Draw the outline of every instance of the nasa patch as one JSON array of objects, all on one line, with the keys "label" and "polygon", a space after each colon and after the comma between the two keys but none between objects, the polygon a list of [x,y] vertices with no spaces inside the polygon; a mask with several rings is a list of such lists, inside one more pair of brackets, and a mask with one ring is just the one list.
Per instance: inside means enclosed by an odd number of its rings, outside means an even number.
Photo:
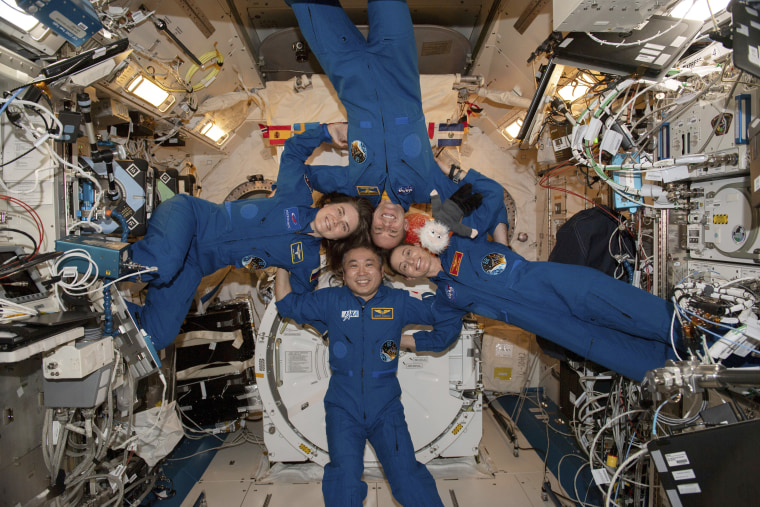
[{"label": "nasa patch", "polygon": [[398,355],[398,347],[396,343],[392,340],[387,340],[382,344],[381,351],[381,360],[384,362],[390,362],[394,360]]},{"label": "nasa patch", "polygon": [[495,276],[501,274],[506,268],[507,262],[505,257],[503,254],[496,252],[492,252],[484,257],[481,262],[481,267],[486,274]]},{"label": "nasa patch", "polygon": [[361,140],[356,140],[351,143],[350,153],[352,158],[357,164],[361,164],[365,162],[367,158],[368,151],[366,146]]},{"label": "nasa patch", "polygon": [[242,259],[241,263],[243,267],[251,271],[263,269],[267,267],[267,264],[265,260],[259,257],[255,256],[247,256]]},{"label": "nasa patch", "polygon": [[397,193],[400,195],[406,195],[411,194],[414,190],[414,186],[410,185],[406,185],[408,186],[402,186],[397,189]]},{"label": "nasa patch", "polygon": [[300,228],[299,223],[299,211],[297,207],[286,208],[284,212],[285,216],[287,229],[291,230]]}]

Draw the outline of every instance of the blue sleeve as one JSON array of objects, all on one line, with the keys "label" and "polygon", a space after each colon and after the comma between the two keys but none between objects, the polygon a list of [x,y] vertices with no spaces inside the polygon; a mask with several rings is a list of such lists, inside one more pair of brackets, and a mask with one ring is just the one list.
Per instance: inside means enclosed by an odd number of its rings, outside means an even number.
[{"label": "blue sleeve", "polygon": [[316,287],[318,280],[316,276],[312,278],[312,272],[304,267],[299,269],[292,269],[290,279],[292,292],[299,294],[312,292]]},{"label": "blue sleeve", "polygon": [[351,184],[349,166],[315,165],[306,165],[306,174],[313,189],[322,193],[339,192],[350,195],[356,195],[356,190]]},{"label": "blue sleeve", "polygon": [[407,299],[403,307],[405,312],[404,317],[406,323],[412,323],[432,325],[434,329],[430,331],[421,331],[414,333],[415,343],[417,350],[438,352],[443,351],[450,347],[459,337],[462,325],[462,316],[466,313],[446,305],[442,305],[437,297],[420,300],[407,294]]},{"label": "blue sleeve", "polygon": [[[304,267],[291,269],[291,275],[290,280],[292,293],[298,295],[312,293],[316,287],[318,282],[319,261],[318,257],[314,263],[308,264],[315,268]],[[310,321],[309,324],[316,328],[320,333],[324,333],[327,329],[326,324],[315,321]],[[320,291],[321,295],[327,294]]]},{"label": "blue sleeve", "polygon": [[467,183],[471,183],[473,187],[473,192],[480,192],[483,196],[483,200],[481,206],[473,211],[471,215],[463,218],[462,222],[466,225],[478,229],[480,233],[487,232],[492,234],[496,226],[500,223],[504,223],[508,225],[508,218],[506,208],[504,202],[504,189],[499,183],[473,169],[469,169],[467,176],[460,181],[460,185]]},{"label": "blue sleeve", "polygon": [[278,197],[286,194],[298,199],[308,195],[308,202],[311,203],[311,189],[305,178],[308,174],[308,166],[304,163],[312,154],[314,150],[324,142],[328,142],[332,139],[325,134],[325,130],[321,126],[307,130],[301,134],[293,136],[285,141],[284,150],[281,156],[278,177],[276,183]]},{"label": "blue sleeve", "polygon": [[300,324],[310,324],[322,331],[326,329],[327,325],[327,320],[325,319],[326,311],[330,304],[330,298],[324,297],[329,293],[329,288],[325,289],[321,289],[315,292],[299,294],[292,292],[276,303],[279,314],[284,317],[290,318]]}]

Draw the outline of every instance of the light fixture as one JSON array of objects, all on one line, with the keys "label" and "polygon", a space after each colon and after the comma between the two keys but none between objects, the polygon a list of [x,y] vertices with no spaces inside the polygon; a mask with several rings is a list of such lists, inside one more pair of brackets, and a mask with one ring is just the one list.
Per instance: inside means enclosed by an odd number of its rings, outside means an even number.
[{"label": "light fixture", "polygon": [[126,90],[144,100],[154,106],[161,112],[167,111],[174,103],[176,99],[173,95],[162,89],[152,81],[141,75],[139,75],[127,85]]},{"label": "light fixture", "polygon": [[[712,10],[713,15],[724,9],[729,2],[729,0],[683,0],[671,10],[669,16],[680,19],[685,15],[685,19],[689,20],[704,21],[710,18]],[[709,1],[709,9],[708,2]]]},{"label": "light fixture", "polygon": [[18,7],[15,0],[4,0],[0,2],[0,17],[9,22],[25,33],[28,33],[39,24],[39,20],[28,14]]},{"label": "light fixture", "polygon": [[219,145],[223,144],[226,140],[229,134],[227,133],[219,127],[215,125],[213,121],[210,121],[201,128],[200,133],[204,135],[210,139],[215,143]]},{"label": "light fixture", "polygon": [[557,94],[566,102],[573,102],[579,98],[587,94],[587,93],[590,88],[588,85],[582,84],[577,82],[573,82],[557,90]]},{"label": "light fixture", "polygon": [[510,142],[514,142],[523,124],[523,118],[518,118],[503,129],[501,131],[502,135]]}]

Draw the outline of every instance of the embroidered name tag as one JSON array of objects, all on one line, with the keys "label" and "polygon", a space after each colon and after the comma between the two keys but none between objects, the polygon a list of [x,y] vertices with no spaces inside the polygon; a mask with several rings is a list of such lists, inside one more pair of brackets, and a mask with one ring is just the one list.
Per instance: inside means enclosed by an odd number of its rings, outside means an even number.
[{"label": "embroidered name tag", "polygon": [[372,308],[371,319],[376,320],[391,320],[394,318],[393,313],[393,308]]}]

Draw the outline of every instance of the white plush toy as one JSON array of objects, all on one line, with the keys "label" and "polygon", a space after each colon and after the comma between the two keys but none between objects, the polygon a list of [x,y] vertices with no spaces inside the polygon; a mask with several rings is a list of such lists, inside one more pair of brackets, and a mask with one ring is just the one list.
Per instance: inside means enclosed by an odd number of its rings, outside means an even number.
[{"label": "white plush toy", "polygon": [[479,206],[482,200],[481,194],[473,194],[471,184],[465,184],[462,188],[458,189],[451,197],[442,203],[437,191],[433,190],[431,194],[431,202],[433,210],[433,220],[423,214],[415,213],[407,215],[408,227],[405,242],[419,245],[435,254],[439,254],[448,247],[451,232],[466,237],[475,238],[479,232],[459,222],[462,217],[468,215]]},{"label": "white plush toy", "polygon": [[419,240],[420,246],[435,254],[439,254],[447,248],[449,241],[449,228],[444,224],[435,220],[427,220],[418,231]]}]

